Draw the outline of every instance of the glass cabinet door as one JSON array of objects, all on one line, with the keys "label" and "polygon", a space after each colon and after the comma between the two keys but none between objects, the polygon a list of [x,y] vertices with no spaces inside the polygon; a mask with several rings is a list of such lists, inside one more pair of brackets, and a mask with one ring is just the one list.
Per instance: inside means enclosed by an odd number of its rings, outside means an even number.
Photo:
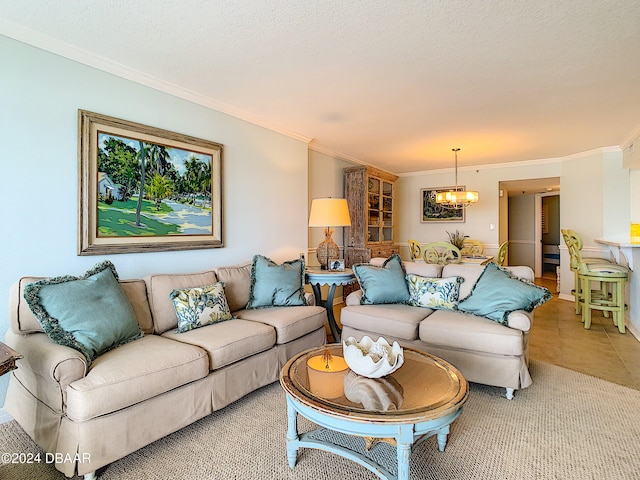
[{"label": "glass cabinet door", "polygon": [[381,227],[382,231],[381,236],[381,241],[393,241],[393,184],[386,182],[382,182],[381,218]]},{"label": "glass cabinet door", "polygon": [[372,177],[368,177],[367,198],[368,203],[367,208],[367,242],[376,242],[380,241],[381,209],[381,183],[379,179]]}]

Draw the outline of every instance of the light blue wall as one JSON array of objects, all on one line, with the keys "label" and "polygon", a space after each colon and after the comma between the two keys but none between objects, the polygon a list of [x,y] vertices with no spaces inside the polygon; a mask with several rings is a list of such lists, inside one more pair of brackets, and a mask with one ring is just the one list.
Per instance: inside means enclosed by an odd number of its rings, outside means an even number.
[{"label": "light blue wall", "polygon": [[[50,276],[64,274],[80,274],[107,256],[77,256],[77,109],[88,110],[221,143],[224,147],[224,248],[160,253],[109,255],[122,278],[138,278],[154,272],[188,272],[250,260],[254,253],[265,254],[278,261],[296,257],[307,248],[308,152],[306,143],[75,62],[4,37],[0,35],[0,161],[2,168],[0,179],[0,339],[9,326],[7,297],[10,285],[23,275]],[[0,381],[0,406],[4,403],[8,378],[6,374]]]}]

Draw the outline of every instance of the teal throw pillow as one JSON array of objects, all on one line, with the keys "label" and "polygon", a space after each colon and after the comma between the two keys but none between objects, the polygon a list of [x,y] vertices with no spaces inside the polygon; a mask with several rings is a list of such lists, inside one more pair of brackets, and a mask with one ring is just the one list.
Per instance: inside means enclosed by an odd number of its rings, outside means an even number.
[{"label": "teal throw pillow", "polygon": [[515,310],[523,310],[530,312],[550,299],[551,295],[548,289],[514,277],[506,270],[490,262],[484,269],[473,288],[469,296],[459,302],[457,307],[460,311],[486,317],[508,326],[508,315]]},{"label": "teal throw pillow", "polygon": [[107,260],[100,263],[80,277],[70,276],[55,277],[28,284],[25,288],[24,296],[30,308],[52,341],[78,350],[85,356],[89,365],[99,355],[118,346],[143,336],[135,316],[134,310],[118,281],[117,273],[113,264]]},{"label": "teal throw pillow", "polygon": [[353,270],[362,290],[361,304],[384,304],[409,303],[410,296],[407,284],[405,280],[405,270],[399,255],[394,254],[385,261],[382,266],[377,266],[369,264],[357,264],[353,266]]},{"label": "teal throw pillow", "polygon": [[409,303],[414,306],[425,307],[436,309],[454,310],[458,302],[460,285],[465,280],[461,277],[431,278],[412,274],[407,274],[406,279],[410,294],[410,299]]},{"label": "teal throw pillow", "polygon": [[279,306],[303,306],[307,304],[304,294],[304,278],[305,264],[302,259],[287,261],[279,265],[268,258],[261,255],[254,255],[252,263],[252,268],[249,301],[246,308],[251,309]]},{"label": "teal throw pillow", "polygon": [[218,281],[216,284],[203,287],[176,289],[170,293],[170,298],[172,299],[178,320],[178,333],[182,333],[197,328],[214,323],[231,319],[232,315],[224,291],[224,284]]}]

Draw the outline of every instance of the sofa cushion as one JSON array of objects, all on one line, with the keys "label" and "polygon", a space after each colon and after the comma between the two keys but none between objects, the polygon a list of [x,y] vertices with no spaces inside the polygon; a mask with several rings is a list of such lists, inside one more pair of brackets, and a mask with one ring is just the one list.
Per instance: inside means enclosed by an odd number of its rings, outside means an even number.
[{"label": "sofa cushion", "polygon": [[170,295],[173,290],[184,288],[215,284],[217,281],[217,277],[213,271],[200,272],[187,274],[155,274],[144,278],[147,288],[149,303],[154,321],[154,333],[161,333],[177,327],[177,318]]},{"label": "sofa cushion", "polygon": [[154,335],[147,336],[123,345],[96,358],[91,368],[85,377],[70,384],[67,393],[67,416],[73,421],[79,422],[117,411],[207,376],[209,372],[208,358],[205,351],[191,345],[173,341]]},{"label": "sofa cushion", "polygon": [[504,325],[508,325],[508,315],[515,310],[524,310],[529,312],[550,299],[551,295],[548,289],[544,288],[514,277],[511,273],[490,262],[484,269],[480,277],[474,286],[470,295],[460,301],[457,308],[461,311],[489,318]]},{"label": "sofa cushion", "polygon": [[[46,277],[39,277],[27,276],[21,278],[10,287],[9,302],[9,307],[11,328],[14,333],[21,334],[40,332],[44,333],[42,326],[34,315],[24,297],[24,288],[29,284],[46,279]],[[132,279],[130,280],[118,280],[131,304],[140,328],[146,333],[151,333],[153,330],[153,322],[147,298],[146,283],[140,279]]]},{"label": "sofa cushion", "polygon": [[146,333],[153,333],[153,321],[148,301],[146,285],[143,279],[131,279],[129,280],[120,280],[120,284],[130,303],[133,309],[140,328]]},{"label": "sofa cushion", "polygon": [[419,328],[419,338],[428,345],[448,348],[449,349],[474,351],[497,355],[522,355],[524,351],[524,344],[523,335],[520,330],[509,328],[489,319],[459,312],[444,310],[437,310],[421,322]]},{"label": "sofa cushion", "polygon": [[411,298],[409,303],[414,306],[423,307],[428,307],[434,309],[443,309],[452,310],[456,307],[459,297],[459,289],[460,285],[464,280],[460,277],[435,278],[429,277],[424,277],[413,274],[407,274],[406,278]]},{"label": "sofa cushion", "polygon": [[253,258],[249,299],[246,308],[250,309],[277,306],[299,306],[306,305],[306,299],[304,295],[304,276],[305,264],[302,259],[287,261],[279,265],[268,258],[261,255],[255,255]]},{"label": "sofa cushion", "polygon": [[230,309],[233,313],[237,310],[244,309],[249,301],[249,297],[251,278],[251,272],[252,266],[251,261],[240,265],[216,268],[214,271],[219,281],[223,282],[225,286],[225,294]]},{"label": "sofa cushion", "polygon": [[[403,261],[402,263],[405,269],[406,274],[414,274],[426,277],[442,277],[443,266],[438,264],[429,264],[422,261]],[[374,257],[368,262],[373,265],[381,266],[388,258]]]},{"label": "sofa cushion", "polygon": [[225,296],[224,285],[221,281],[214,284],[202,287],[197,287],[173,290],[170,295],[174,305],[178,321],[177,329],[180,333],[221,321],[230,320],[232,316]]},{"label": "sofa cushion", "polygon": [[23,334],[39,332],[44,333],[44,329],[31,310],[24,296],[24,290],[27,285],[44,279],[47,277],[40,277],[26,276],[21,278],[11,285],[9,295],[9,317],[11,324],[12,331],[17,334]]},{"label": "sofa cushion", "polygon": [[418,326],[423,319],[433,313],[432,309],[399,304],[380,304],[378,305],[360,305],[343,307],[340,313],[340,319],[343,326],[348,326],[355,329],[377,333],[381,336],[389,335],[403,340],[415,340],[418,335]]},{"label": "sofa cushion", "polygon": [[353,265],[353,270],[363,292],[361,303],[365,305],[407,303],[410,298],[409,291],[405,279],[405,271],[400,256],[396,254],[390,256],[381,266],[370,264],[359,264]]},{"label": "sofa cushion", "polygon": [[24,295],[27,302],[48,336],[55,342],[78,350],[86,357],[89,366],[95,357],[107,351],[144,335],[137,322],[133,308],[117,279],[117,273],[113,264],[108,261],[103,261],[80,277],[70,276],[55,277],[39,281],[26,286]]},{"label": "sofa cushion", "polygon": [[318,306],[294,306],[292,307],[275,307],[271,309],[247,309],[236,312],[238,318],[259,322],[272,326],[276,332],[276,344],[284,344],[301,337],[318,329],[325,325],[327,321],[326,309]]},{"label": "sofa cushion", "polygon": [[267,350],[275,345],[276,334],[273,327],[261,323],[238,319],[227,320],[183,333],[179,333],[175,330],[165,332],[161,337],[197,346],[207,352],[209,359],[209,368],[213,371],[263,351]]}]

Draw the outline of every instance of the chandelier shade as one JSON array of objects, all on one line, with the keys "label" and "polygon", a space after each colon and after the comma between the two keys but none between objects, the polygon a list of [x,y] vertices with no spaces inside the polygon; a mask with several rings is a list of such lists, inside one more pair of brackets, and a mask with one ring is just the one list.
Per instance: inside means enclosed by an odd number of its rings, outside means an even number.
[{"label": "chandelier shade", "polygon": [[477,191],[467,191],[462,187],[458,187],[457,162],[457,154],[460,148],[453,148],[452,150],[455,155],[455,185],[454,189],[436,193],[436,203],[445,208],[457,209],[461,208],[465,208],[478,202],[479,197]]}]

